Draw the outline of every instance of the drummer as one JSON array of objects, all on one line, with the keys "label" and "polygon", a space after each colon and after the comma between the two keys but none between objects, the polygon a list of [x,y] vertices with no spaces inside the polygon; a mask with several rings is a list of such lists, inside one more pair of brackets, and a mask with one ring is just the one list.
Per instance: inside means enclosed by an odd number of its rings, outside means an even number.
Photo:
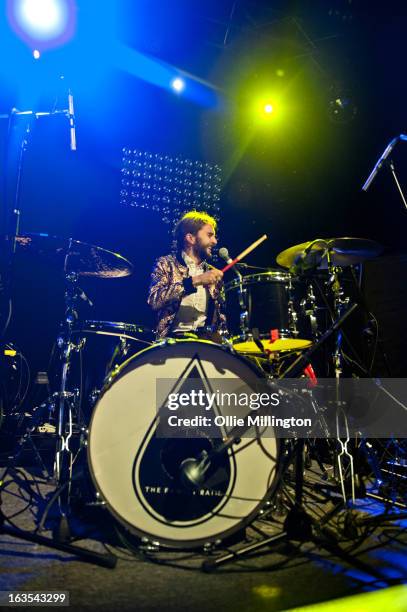
[{"label": "drummer", "polygon": [[209,264],[206,260],[211,259],[213,247],[217,244],[216,233],[217,225],[216,220],[205,212],[192,211],[185,214],[177,223],[174,230],[175,250],[173,254],[162,256],[157,260],[151,276],[152,280],[149,290],[148,303],[158,316],[156,332],[158,341],[168,336],[201,338],[219,342],[226,331],[226,318],[222,311],[223,273]]}]

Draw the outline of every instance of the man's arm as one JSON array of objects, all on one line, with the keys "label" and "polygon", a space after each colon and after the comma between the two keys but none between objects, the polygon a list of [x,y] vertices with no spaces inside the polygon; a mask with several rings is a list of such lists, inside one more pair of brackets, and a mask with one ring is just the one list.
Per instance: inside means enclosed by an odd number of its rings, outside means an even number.
[{"label": "man's arm", "polygon": [[157,261],[154,269],[151,275],[151,282],[147,302],[153,310],[159,310],[173,302],[180,302],[184,296],[197,291],[192,283],[192,279],[189,277],[179,282],[172,282],[169,264],[165,258],[161,257]]},{"label": "man's arm", "polygon": [[200,285],[209,286],[221,281],[223,275],[221,271],[214,269],[197,276],[184,278],[182,282],[172,282],[171,278],[170,267],[166,259],[163,257],[158,259],[151,276],[151,282],[147,301],[153,310],[159,310],[171,303],[181,301],[183,297],[197,291],[196,287]]}]

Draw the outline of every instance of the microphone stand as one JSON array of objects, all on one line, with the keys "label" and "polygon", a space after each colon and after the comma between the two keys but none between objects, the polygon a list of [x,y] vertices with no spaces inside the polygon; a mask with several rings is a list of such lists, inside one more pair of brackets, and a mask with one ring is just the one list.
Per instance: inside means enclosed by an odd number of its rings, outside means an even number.
[{"label": "microphone stand", "polygon": [[[65,486],[69,491],[71,482],[69,469],[72,464],[72,453],[68,445],[69,435],[65,434],[66,418],[66,405],[71,394],[66,391],[67,376],[69,371],[70,357],[74,346],[71,342],[71,332],[75,317],[73,306],[79,294],[75,290],[74,283],[75,279],[66,274],[67,286],[65,297],[66,297],[67,308],[65,320],[67,337],[62,345],[63,365],[59,397],[58,442],[54,467],[54,474],[57,484]],[[0,509],[0,535],[4,534],[75,555],[85,561],[91,562],[109,568],[114,568],[118,559],[113,554],[102,554],[64,542],[57,541],[55,531],[53,539],[5,525],[7,518]],[[18,161],[16,184],[13,209],[10,215],[6,215],[6,234],[9,240],[8,253],[6,248],[6,261],[7,277],[5,285],[9,300],[11,301],[11,287],[12,271],[17,240],[19,234],[21,214],[20,204],[21,184],[24,157],[28,146],[31,133],[31,121],[25,129],[25,134],[21,143]],[[19,111],[14,110],[9,114],[0,114],[0,119],[10,120],[19,116],[26,116],[30,118],[38,118],[44,116],[64,115],[69,118],[70,124],[71,150],[76,150],[76,143],[73,102],[72,95],[69,91],[69,108],[50,112]],[[9,317],[4,328],[0,333],[0,337],[6,333],[9,321]],[[65,509],[59,501],[61,516],[65,518]],[[64,461],[66,455],[68,455],[68,461]],[[0,481],[0,495],[2,486]]]},{"label": "microphone stand", "polygon": [[[236,262],[232,267],[233,272],[236,274],[238,281],[238,298],[240,311],[239,320],[239,326],[242,333],[243,338],[246,339],[249,331],[248,323],[249,317],[248,307],[247,302],[247,289],[243,285],[243,277],[242,273],[237,269],[240,267],[244,268],[248,267],[247,264]],[[226,250],[226,256],[222,256],[228,265],[234,261],[230,257]]]},{"label": "microphone stand", "polygon": [[233,269],[238,278],[239,283],[238,290],[238,295],[240,311],[239,324],[243,337],[246,338],[249,330],[248,325],[249,315],[247,301],[247,288],[243,286],[243,277],[241,273],[235,265]]},{"label": "microphone stand", "polygon": [[404,206],[407,211],[407,201],[405,197],[396,173],[394,164],[392,160],[386,161],[392,151],[399,141],[407,141],[407,134],[400,134],[392,139],[385,149],[381,156],[379,158],[369,176],[362,187],[362,190],[366,192],[375,178],[379,171],[384,165],[388,165],[404,205]]},{"label": "microphone stand", "polygon": [[[1,281],[1,269],[0,272],[0,292],[4,291],[4,302],[9,303],[9,312],[4,324],[0,329],[0,340],[5,336],[11,319],[11,303],[13,268],[17,242],[16,239],[19,235],[21,219],[21,185],[25,156],[30,142],[32,119],[62,115],[69,119],[70,127],[70,144],[71,150],[76,150],[76,135],[74,119],[73,95],[69,89],[68,102],[68,108],[60,110],[36,112],[32,110],[22,111],[13,108],[10,113],[0,114],[0,119],[10,121],[9,134],[13,126],[13,120],[19,117],[25,117],[29,118],[21,143],[20,148],[17,165],[17,172],[15,190],[12,210],[8,212],[8,206],[6,188],[3,193],[5,216],[4,215],[5,226],[6,244],[1,246],[4,248],[4,282]],[[9,151],[6,154],[6,161],[10,156]],[[0,313],[0,323],[1,321],[1,311]]]},{"label": "microphone stand", "polygon": [[[25,157],[26,152],[30,141],[31,133],[31,121],[28,121],[23,134],[19,148],[17,163],[17,171],[14,197],[11,211],[8,211],[7,202],[6,178],[5,181],[4,197],[5,223],[5,241],[2,246],[4,249],[4,283],[0,283],[3,288],[4,294],[3,298],[4,302],[8,304],[8,312],[4,324],[0,329],[0,340],[5,336],[11,319],[13,282],[12,284],[14,260],[20,228],[21,212],[21,183]],[[10,114],[5,116],[10,120],[10,133],[12,128],[12,120],[19,112],[13,110]],[[6,165],[10,155],[6,154]],[[8,172],[7,166],[4,172]]]}]

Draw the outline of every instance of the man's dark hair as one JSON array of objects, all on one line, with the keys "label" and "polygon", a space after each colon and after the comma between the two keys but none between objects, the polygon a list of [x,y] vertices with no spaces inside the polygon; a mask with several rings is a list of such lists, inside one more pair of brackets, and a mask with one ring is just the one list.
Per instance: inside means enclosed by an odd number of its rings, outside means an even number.
[{"label": "man's dark hair", "polygon": [[177,222],[173,233],[176,244],[176,250],[180,253],[184,247],[184,242],[185,236],[189,233],[195,236],[203,226],[209,224],[216,230],[217,224],[215,219],[207,213],[193,210],[187,213]]}]

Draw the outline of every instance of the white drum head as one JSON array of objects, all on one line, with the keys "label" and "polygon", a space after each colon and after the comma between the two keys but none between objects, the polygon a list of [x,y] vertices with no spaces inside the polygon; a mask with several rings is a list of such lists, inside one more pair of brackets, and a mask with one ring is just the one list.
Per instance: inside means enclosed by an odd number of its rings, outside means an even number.
[{"label": "white drum head", "polygon": [[94,482],[110,511],[122,525],[135,534],[171,547],[191,548],[225,537],[242,528],[253,519],[262,503],[270,494],[275,484],[278,449],[278,440],[269,436],[258,439],[244,439],[211,467],[201,488],[197,489],[180,484],[179,469],[183,459],[199,456],[203,450],[208,452],[221,443],[223,439],[196,438],[160,438],[155,435],[157,424],[156,406],[163,404],[167,390],[160,391],[164,396],[156,399],[156,381],[180,379],[193,367],[205,379],[234,379],[237,386],[254,383],[261,374],[252,364],[221,346],[201,341],[185,340],[153,346],[135,355],[123,365],[112,383],[105,389],[96,405],[91,421],[88,448],[89,465]]}]

